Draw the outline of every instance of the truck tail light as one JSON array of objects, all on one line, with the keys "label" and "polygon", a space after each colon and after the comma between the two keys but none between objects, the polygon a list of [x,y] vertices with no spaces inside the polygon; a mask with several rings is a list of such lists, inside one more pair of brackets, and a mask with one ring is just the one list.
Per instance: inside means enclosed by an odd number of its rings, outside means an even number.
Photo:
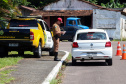
[{"label": "truck tail light", "polygon": [[32,32],[30,32],[30,40],[34,40],[34,33]]},{"label": "truck tail light", "polygon": [[105,47],[111,47],[111,42],[106,42]]},{"label": "truck tail light", "polygon": [[73,42],[72,48],[73,47],[74,48],[78,48],[79,47],[77,42]]}]

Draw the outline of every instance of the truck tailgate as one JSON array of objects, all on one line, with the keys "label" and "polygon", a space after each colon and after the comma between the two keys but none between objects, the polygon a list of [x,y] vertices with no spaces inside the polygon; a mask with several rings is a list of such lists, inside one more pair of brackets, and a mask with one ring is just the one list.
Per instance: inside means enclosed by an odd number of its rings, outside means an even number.
[{"label": "truck tailgate", "polygon": [[30,29],[0,29],[0,40],[30,40]]}]

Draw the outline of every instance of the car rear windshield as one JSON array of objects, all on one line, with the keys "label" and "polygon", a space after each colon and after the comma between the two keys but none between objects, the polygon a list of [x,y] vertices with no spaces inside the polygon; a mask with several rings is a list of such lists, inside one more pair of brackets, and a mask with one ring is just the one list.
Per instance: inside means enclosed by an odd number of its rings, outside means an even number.
[{"label": "car rear windshield", "polygon": [[106,34],[105,33],[97,32],[89,32],[85,33],[79,33],[77,36],[77,40],[103,40],[107,39],[106,36]]},{"label": "car rear windshield", "polygon": [[38,27],[37,21],[35,20],[11,20],[10,23],[10,27]]}]

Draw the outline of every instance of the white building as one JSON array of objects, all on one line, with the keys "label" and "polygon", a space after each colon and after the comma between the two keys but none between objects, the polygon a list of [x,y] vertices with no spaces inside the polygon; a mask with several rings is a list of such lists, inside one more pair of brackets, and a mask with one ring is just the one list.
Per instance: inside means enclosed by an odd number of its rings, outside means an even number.
[{"label": "white building", "polygon": [[126,17],[125,13],[119,11],[109,10],[103,9],[105,10],[98,9],[94,9],[93,12],[93,28],[103,29],[107,31],[110,38],[111,37],[115,39],[126,39]]}]

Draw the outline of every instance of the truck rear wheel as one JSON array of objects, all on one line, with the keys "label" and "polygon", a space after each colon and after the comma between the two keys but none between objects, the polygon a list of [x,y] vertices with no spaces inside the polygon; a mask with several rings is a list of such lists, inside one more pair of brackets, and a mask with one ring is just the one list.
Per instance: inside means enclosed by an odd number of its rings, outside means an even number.
[{"label": "truck rear wheel", "polygon": [[3,51],[5,52],[0,52],[0,57],[4,57],[8,56],[8,50]]},{"label": "truck rear wheel", "polygon": [[39,42],[39,44],[38,48],[35,48],[34,53],[34,57],[37,58],[41,58],[42,52],[41,46],[41,42]]},{"label": "truck rear wheel", "polygon": [[49,56],[54,56],[54,45],[49,51]]}]

